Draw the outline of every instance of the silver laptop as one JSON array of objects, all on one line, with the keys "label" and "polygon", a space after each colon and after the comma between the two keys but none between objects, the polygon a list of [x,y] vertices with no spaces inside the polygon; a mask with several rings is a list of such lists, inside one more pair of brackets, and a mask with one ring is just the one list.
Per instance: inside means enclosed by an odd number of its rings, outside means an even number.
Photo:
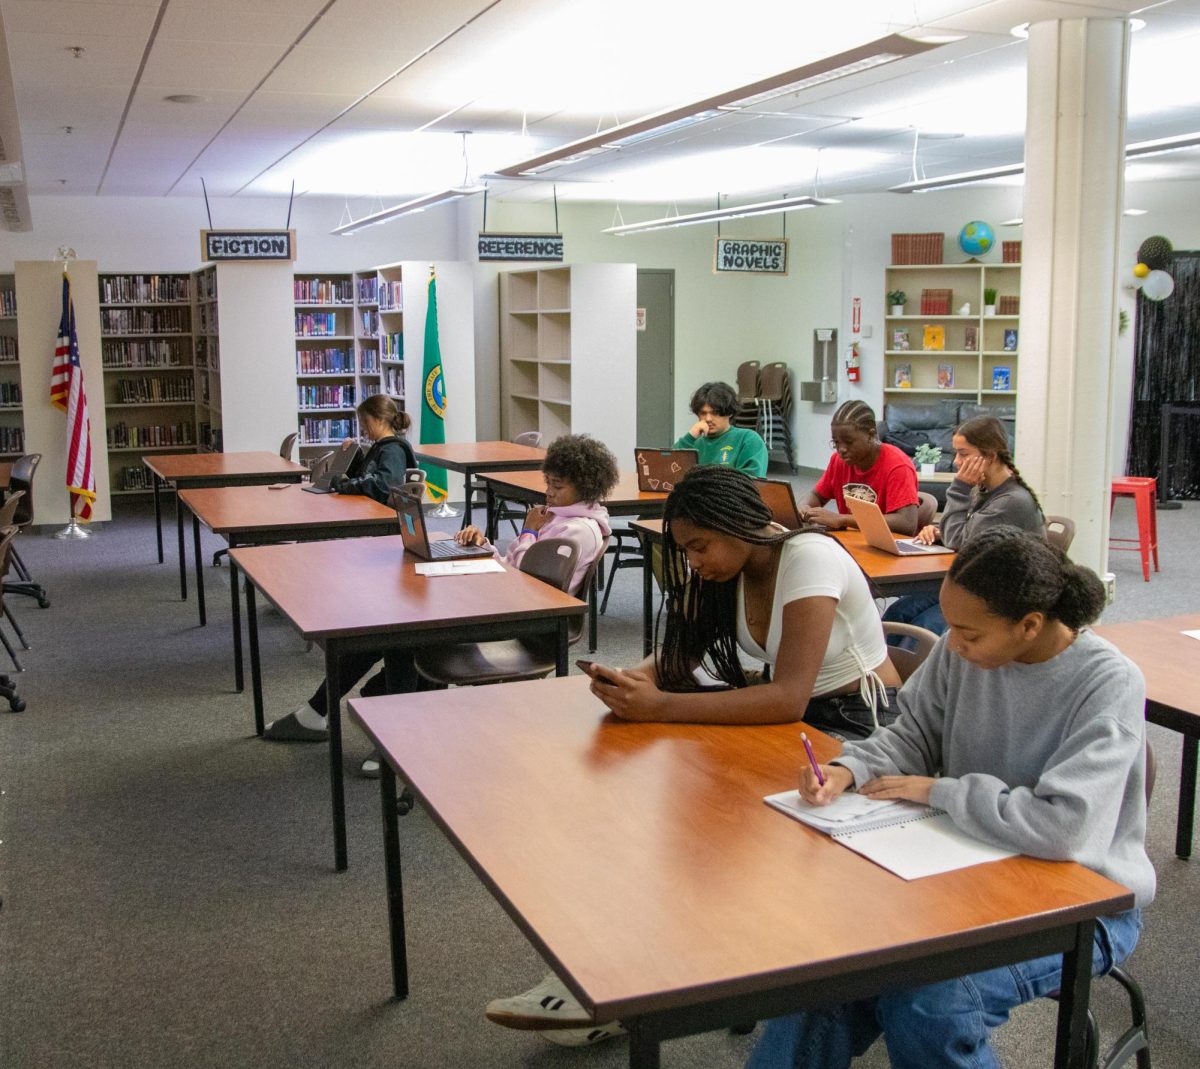
[{"label": "silver laptop", "polygon": [[388,505],[396,510],[400,532],[406,554],[410,553],[424,560],[444,560],[492,557],[492,548],[460,545],[452,539],[429,541],[420,498],[401,489],[393,489],[389,495]]},{"label": "silver laptop", "polygon": [[311,493],[333,493],[333,483],[335,476],[347,474],[359,455],[359,446],[355,445],[345,449],[339,448],[336,452],[327,471],[311,483],[303,485],[302,489]]},{"label": "silver laptop", "polygon": [[693,449],[656,448],[638,447],[635,451],[635,467],[640,492],[669,493],[688,471],[698,463],[698,451]]},{"label": "silver laptop", "polygon": [[771,512],[773,521],[790,530],[794,530],[803,526],[803,521],[794,498],[793,486],[787,481],[755,478],[754,481],[763,501]]},{"label": "silver laptop", "polygon": [[919,544],[909,539],[898,540],[887,524],[886,519],[876,503],[847,496],[844,501],[868,544],[887,553],[898,556],[921,555],[953,553],[954,551],[944,546]]}]

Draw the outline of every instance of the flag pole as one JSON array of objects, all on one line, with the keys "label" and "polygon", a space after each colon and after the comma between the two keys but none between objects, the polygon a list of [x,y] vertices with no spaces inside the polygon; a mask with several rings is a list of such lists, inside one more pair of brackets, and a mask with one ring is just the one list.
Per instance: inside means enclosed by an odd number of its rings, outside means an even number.
[{"label": "flag pole", "polygon": [[70,519],[68,525],[54,534],[54,538],[60,540],[84,540],[92,537],[94,532],[79,523],[75,513],[75,495],[69,495]]}]

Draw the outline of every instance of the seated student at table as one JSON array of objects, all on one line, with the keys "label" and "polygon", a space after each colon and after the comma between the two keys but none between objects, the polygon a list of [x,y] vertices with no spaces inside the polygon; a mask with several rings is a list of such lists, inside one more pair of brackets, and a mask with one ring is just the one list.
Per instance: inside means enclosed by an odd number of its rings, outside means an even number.
[{"label": "seated student at table", "polygon": [[[607,510],[599,503],[619,481],[615,456],[601,443],[585,435],[567,435],[553,441],[541,466],[547,483],[546,506],[534,506],[526,516],[520,536],[510,546],[504,559],[514,568],[538,537],[567,538],[581,547],[572,586],[573,593],[610,532]],[[328,738],[326,719],[326,685],[324,680],[311,697],[294,711],[267,726],[263,737],[277,741],[323,741]],[[417,679],[411,653],[391,652],[385,660],[389,668],[374,675],[362,688],[364,697],[389,693],[385,675],[390,671],[401,693],[417,689]],[[383,655],[377,650],[347,653],[342,657],[338,697],[346,695]],[[473,524],[457,532],[456,539],[463,543],[486,544],[485,538]],[[360,770],[366,776],[378,776],[378,761],[373,754],[363,761]]]},{"label": "seated student at table", "polygon": [[731,426],[731,420],[738,410],[737,394],[731,386],[723,382],[708,382],[699,387],[691,398],[690,409],[697,419],[688,432],[674,442],[674,449],[697,449],[699,465],[720,465],[731,466],[754,477],[766,476],[768,464],[768,454],[765,443],[754,429]]},{"label": "seated student at table", "polygon": [[[413,451],[404,436],[411,424],[410,416],[401,409],[392,398],[384,394],[377,394],[363,400],[356,408],[360,430],[372,443],[365,456],[357,460],[349,473],[335,477],[332,488],[340,494],[363,495],[386,504],[391,488],[404,482],[406,469],[417,467]],[[347,438],[342,444],[342,450],[356,445],[355,439]]]},{"label": "seated student at table", "polygon": [[[789,531],[773,523],[752,479],[730,467],[702,466],[691,469],[666,499],[663,528],[666,619],[662,648],[635,668],[621,670],[593,664],[591,690],[619,717],[630,720],[744,724],[782,723],[803,720],[841,738],[865,738],[880,723],[888,723],[900,680],[886,653],[880,620],[863,573],[847,552],[818,527]],[[560,981],[551,975],[529,992],[489,1003],[487,1018],[509,1027],[540,1030],[548,1040],[565,1045],[585,1045],[620,1033],[619,1025],[590,1026],[588,1015]],[[741,654],[767,663],[770,678],[744,669]],[[705,687],[696,678],[701,667],[717,684]]]},{"label": "seated student at table", "polygon": [[[917,540],[926,544],[940,543],[957,550],[976,534],[995,525],[1006,524],[1044,536],[1044,517],[1035,495],[1022,477],[1013,460],[1003,425],[993,417],[979,416],[960,424],[952,438],[956,476],[947,489],[945,506],[940,524],[925,526],[917,535]],[[883,620],[915,624],[938,634],[945,632],[946,624],[936,595],[909,595],[900,598],[884,612]]]},{"label": "seated student at table", "polygon": [[[913,461],[897,447],[878,441],[874,411],[861,400],[851,400],[838,407],[831,420],[831,444],[835,451],[823,475],[808,496],[802,509],[805,520],[834,529],[852,528],[856,526],[845,503],[847,495],[877,503],[891,529],[900,535],[916,534],[918,519],[918,485]],[[823,507],[829,499],[835,501],[836,513]]]},{"label": "seated student at table", "polygon": [[[1104,604],[1104,589],[1094,572],[1068,562],[1060,551],[1035,534],[1002,525],[979,533],[960,551],[942,588],[941,604],[950,629],[899,694],[900,717],[867,740],[852,742],[823,770],[824,786],[801,761],[801,794],[812,804],[827,804],[848,788],[878,799],[906,799],[943,809],[968,834],[1034,857],[1077,862],[1132,890],[1137,908],[1096,921],[1092,974],[1101,974],[1131,954],[1141,929],[1140,909],[1154,898],[1155,873],[1146,853],[1144,682],[1137,668],[1109,643],[1083,628],[1097,617]],[[769,1021],[746,1069],[840,1069],[882,1036],[895,1069],[953,1069],[998,1066],[988,1037],[1016,1005],[1056,992],[1061,986],[1061,954]]]}]

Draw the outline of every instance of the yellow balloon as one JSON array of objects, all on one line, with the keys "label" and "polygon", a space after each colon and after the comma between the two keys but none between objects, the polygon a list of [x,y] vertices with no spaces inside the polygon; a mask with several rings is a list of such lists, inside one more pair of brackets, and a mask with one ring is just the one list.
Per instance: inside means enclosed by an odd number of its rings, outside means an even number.
[{"label": "yellow balloon", "polygon": [[1150,268],[1144,263],[1138,263],[1133,270],[1135,277],[1140,278],[1144,278],[1150,274]]}]

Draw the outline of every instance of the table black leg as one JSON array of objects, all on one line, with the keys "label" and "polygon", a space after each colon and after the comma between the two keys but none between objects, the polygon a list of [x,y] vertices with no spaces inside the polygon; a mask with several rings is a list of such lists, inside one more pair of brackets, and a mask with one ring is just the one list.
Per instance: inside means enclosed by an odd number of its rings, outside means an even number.
[{"label": "table black leg", "polygon": [[494,544],[496,536],[497,521],[496,517],[497,503],[496,496],[492,485],[489,480],[486,491],[486,533],[489,540]]},{"label": "table black leg", "polygon": [[234,659],[235,691],[241,693],[244,689],[244,675],[239,586],[239,569],[231,557],[229,562],[230,570],[232,633]]},{"label": "table black leg", "polygon": [[569,632],[568,617],[558,617],[556,640],[556,676],[561,677],[568,675]]},{"label": "table black leg", "polygon": [[636,1019],[625,1023],[629,1031],[629,1069],[660,1069],[660,1040],[639,1027],[640,1023]]},{"label": "table black leg", "polygon": [[1063,953],[1062,981],[1060,989],[1054,1067],[1058,1069],[1084,1069],[1086,1053],[1087,1013],[1089,1003],[1095,921],[1087,920],[1075,926],[1075,945]]},{"label": "table black leg", "polygon": [[335,853],[335,870],[341,872],[348,868],[342,756],[342,741],[340,717],[340,652],[336,639],[329,639],[326,643],[325,655],[326,669],[326,715],[329,734],[330,780]]},{"label": "table black leg", "polygon": [[161,481],[158,475],[152,473],[152,481],[157,545],[158,563],[163,563],[164,555],[160,494]]},{"label": "table black leg", "polygon": [[1194,737],[1184,736],[1182,742],[1181,774],[1177,823],[1176,854],[1180,859],[1189,859],[1192,847],[1197,771],[1197,761],[1199,740]]},{"label": "table black leg", "polygon": [[595,653],[597,646],[598,616],[598,601],[599,597],[598,576],[598,569],[591,572],[590,589],[587,594],[588,602],[588,653]]},{"label": "table black leg", "polygon": [[394,997],[398,1000],[405,999],[409,991],[403,906],[402,872],[399,842],[396,780],[394,772],[386,760],[380,757],[381,798],[384,840],[384,853],[389,931]]},{"label": "table black leg", "polygon": [[256,608],[256,598],[254,585],[247,576],[245,588],[247,621],[249,636],[249,651],[255,722],[255,729],[257,736],[262,737],[264,730],[264,719]]},{"label": "table black leg", "polygon": [[653,649],[653,573],[652,544],[649,539],[642,539],[643,577],[643,656],[649,656]]},{"label": "table black leg", "polygon": [[178,544],[178,552],[180,576],[181,600],[187,600],[186,558],[183,513],[183,507],[180,501],[178,487],[176,487],[175,504]]},{"label": "table black leg", "polygon": [[473,483],[474,470],[468,466],[464,468],[464,484],[465,496],[464,513],[462,527],[463,528],[473,523],[473,517],[472,503],[474,488],[474,481]]},{"label": "table black leg", "polygon": [[195,580],[200,626],[206,626],[206,611],[203,572],[201,554],[200,523],[197,516],[193,514],[192,522],[193,534]]}]

